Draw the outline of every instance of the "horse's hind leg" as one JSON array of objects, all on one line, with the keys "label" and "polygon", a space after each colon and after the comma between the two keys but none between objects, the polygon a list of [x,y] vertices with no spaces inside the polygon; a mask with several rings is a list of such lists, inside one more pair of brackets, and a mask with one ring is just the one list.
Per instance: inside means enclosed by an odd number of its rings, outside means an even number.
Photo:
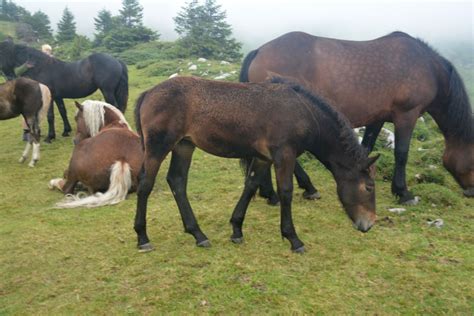
[{"label": "horse's hind leg", "polygon": [[167,181],[171,189],[176,202],[178,206],[183,223],[185,232],[194,236],[197,245],[203,247],[209,247],[210,245],[209,240],[201,230],[194,215],[187,196],[187,185],[188,173],[190,166],[192,157],[195,147],[194,145],[186,141],[182,141],[177,145],[175,146],[172,152],[172,157],[167,177]]},{"label": "horse's hind leg", "polygon": [[48,125],[48,135],[45,139],[46,144],[47,143],[51,143],[52,140],[56,138],[55,130],[54,113],[53,100],[51,100],[51,103],[48,109],[47,117]]},{"label": "horse's hind leg", "polygon": [[295,166],[294,174],[297,180],[298,184],[299,187],[304,189],[303,196],[305,199],[312,200],[318,199],[321,197],[319,192],[317,190],[313,185],[308,175],[299,163],[297,160]]},{"label": "horse's hind leg", "polygon": [[362,141],[362,145],[370,152],[368,153],[372,152],[374,146],[377,138],[384,124],[383,120],[382,122],[377,122],[366,126],[363,139]]},{"label": "horse's hind leg", "polygon": [[279,202],[279,198],[276,192],[274,191],[272,183],[271,172],[271,166],[269,165],[268,167],[258,172],[262,173],[261,178],[261,183],[259,189],[259,195],[262,197],[267,199],[267,203],[270,205],[277,205]]},{"label": "horse's hind leg", "polygon": [[279,150],[274,156],[274,160],[278,190],[278,193],[280,197],[281,219],[281,234],[290,241],[292,250],[299,253],[304,252],[304,244],[298,237],[293,224],[291,206],[292,202],[293,184],[292,175],[294,171],[296,158],[293,150],[289,148]]},{"label": "horse's hind leg", "polygon": [[58,109],[59,112],[63,121],[64,127],[63,133],[62,136],[69,136],[72,129],[67,116],[67,112],[63,99],[59,98],[61,99],[56,99],[55,101],[57,105]]},{"label": "horse's hind leg", "polygon": [[28,142],[23,153],[21,158],[19,159],[22,164],[26,159],[28,155],[29,151],[32,146],[33,149],[32,158],[29,164],[30,167],[34,167],[39,159],[40,157],[40,133],[38,113],[37,115],[25,117],[25,121],[29,129]]},{"label": "horse's hind leg", "polygon": [[251,199],[255,194],[257,190],[260,183],[265,175],[265,170],[269,170],[271,164],[256,158],[254,158],[250,164],[248,169],[248,173],[245,180],[245,186],[240,198],[232,214],[230,221],[233,229],[233,233],[231,237],[232,242],[236,243],[240,243],[243,241],[243,237],[242,228],[248,206]]},{"label": "horse's hind leg", "polygon": [[120,109],[116,99],[115,97],[114,90],[112,89],[100,89],[104,97],[105,101],[106,102],[116,107],[122,112],[123,112],[123,109]]}]

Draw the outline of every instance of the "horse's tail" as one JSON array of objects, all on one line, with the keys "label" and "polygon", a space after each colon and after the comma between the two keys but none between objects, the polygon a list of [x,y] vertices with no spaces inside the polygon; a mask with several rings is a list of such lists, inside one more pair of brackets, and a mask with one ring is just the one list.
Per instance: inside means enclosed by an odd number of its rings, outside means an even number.
[{"label": "horse's tail", "polygon": [[[244,59],[242,63],[241,69],[239,77],[239,82],[249,82],[248,74],[248,70],[250,66],[251,63],[258,53],[258,49],[249,52]],[[248,175],[250,166],[250,160],[243,158],[241,159],[240,160],[240,166],[242,170],[246,177]]]},{"label": "horse's tail", "polygon": [[136,102],[134,115],[135,117],[135,123],[138,135],[140,136],[140,138],[142,145],[142,146],[144,150],[143,135],[141,125],[140,116],[140,112],[143,101],[146,96],[148,91],[144,91],[139,97]]},{"label": "horse's tail", "polygon": [[119,60],[120,65],[121,63],[122,69],[122,73],[118,84],[115,90],[115,97],[118,107],[122,113],[125,113],[127,106],[129,89],[128,84],[128,71],[127,67],[123,62]]},{"label": "horse's tail", "polygon": [[250,66],[251,63],[258,53],[258,49],[257,49],[248,53],[246,57],[244,59],[242,63],[239,79],[239,82],[249,82],[248,74],[248,70]]},{"label": "horse's tail", "polygon": [[449,121],[453,123],[449,131],[452,135],[467,141],[474,142],[474,119],[472,110],[466,90],[465,86],[462,79],[454,66],[450,62],[444,59],[448,66],[449,76],[449,86],[447,116]]},{"label": "horse's tail", "polygon": [[39,114],[39,118],[38,116],[39,124],[46,116],[48,111],[51,104],[52,98],[51,93],[49,89],[46,85],[40,84],[39,85],[40,89],[42,98],[42,105]]},{"label": "horse's tail", "polygon": [[108,190],[104,193],[99,193],[82,198],[78,195],[67,195],[64,200],[56,204],[56,208],[67,208],[84,207],[91,208],[100,206],[117,204],[125,199],[132,185],[132,178],[130,165],[128,163],[121,161],[116,161],[111,167],[110,182]]}]

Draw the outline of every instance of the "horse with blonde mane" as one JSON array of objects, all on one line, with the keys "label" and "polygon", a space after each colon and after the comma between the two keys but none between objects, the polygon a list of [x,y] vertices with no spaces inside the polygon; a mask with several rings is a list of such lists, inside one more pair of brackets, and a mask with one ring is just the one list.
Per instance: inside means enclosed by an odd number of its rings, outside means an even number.
[{"label": "horse with blonde mane", "polygon": [[[128,193],[136,190],[138,175],[143,159],[142,147],[138,135],[133,131],[123,115],[117,108],[104,102],[87,100],[81,104],[76,102],[77,112],[75,118],[77,126],[77,130],[74,141],[75,145],[68,169],[64,172],[65,178],[52,179],[49,184],[49,188],[56,188],[66,194],[65,199],[55,205],[60,208],[93,207],[116,204],[124,200]],[[81,193],[74,195],[74,189],[79,181],[86,187],[92,195],[81,198]]]}]

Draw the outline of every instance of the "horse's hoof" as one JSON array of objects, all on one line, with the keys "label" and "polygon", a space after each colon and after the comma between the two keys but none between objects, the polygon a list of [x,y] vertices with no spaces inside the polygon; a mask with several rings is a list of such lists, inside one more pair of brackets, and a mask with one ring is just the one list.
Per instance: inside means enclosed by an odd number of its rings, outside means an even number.
[{"label": "horse's hoof", "polygon": [[37,160],[34,160],[30,161],[31,162],[27,165],[30,167],[35,167],[35,166],[37,162]]},{"label": "horse's hoof", "polygon": [[464,196],[468,197],[469,198],[474,198],[474,187],[472,187],[463,191]]},{"label": "horse's hoof", "polygon": [[206,239],[206,240],[199,242],[197,244],[198,247],[206,248],[210,248],[211,246],[211,245],[210,241]]},{"label": "horse's hoof", "polygon": [[24,163],[26,159],[26,157],[22,157],[24,156],[20,157],[19,162],[20,163]]},{"label": "horse's hoof", "polygon": [[44,139],[44,142],[47,143],[52,143],[52,139],[53,140],[56,138],[54,137],[48,137]]},{"label": "horse's hoof", "polygon": [[305,253],[305,249],[304,246],[301,246],[301,247],[294,249],[291,250],[295,253],[301,254]]},{"label": "horse's hoof", "polygon": [[272,206],[276,206],[279,205],[279,201],[280,203],[278,196],[275,195],[267,199],[267,204]]},{"label": "horse's hoof", "polygon": [[400,199],[399,202],[400,204],[412,206],[417,205],[421,199],[417,196],[414,197],[410,199],[404,200]]},{"label": "horse's hoof", "polygon": [[149,252],[154,250],[154,249],[153,245],[149,242],[147,243],[142,245],[138,245],[138,252],[140,253],[144,253]]},{"label": "horse's hoof", "polygon": [[321,196],[319,192],[317,191],[313,193],[309,193],[306,191],[304,192],[303,193],[303,198],[305,199],[312,200],[316,200],[321,198]]},{"label": "horse's hoof", "polygon": [[68,131],[64,131],[62,134],[63,137],[67,137],[70,136],[70,132]]},{"label": "horse's hoof", "polygon": [[244,239],[242,238],[244,237],[232,237],[230,238],[233,243],[236,244],[242,244]]}]

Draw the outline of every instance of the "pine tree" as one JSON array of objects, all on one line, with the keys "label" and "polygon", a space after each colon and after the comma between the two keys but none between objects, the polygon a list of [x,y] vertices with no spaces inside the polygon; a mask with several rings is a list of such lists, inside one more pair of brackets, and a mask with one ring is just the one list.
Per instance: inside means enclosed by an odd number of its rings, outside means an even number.
[{"label": "pine tree", "polygon": [[133,27],[142,25],[143,13],[143,7],[139,4],[138,0],[122,0],[122,7],[119,11],[121,17],[124,25],[128,27]]},{"label": "pine tree", "polygon": [[226,23],[226,12],[222,10],[220,5],[216,4],[216,0],[207,0],[201,5],[197,0],[193,0],[185,6],[174,20],[176,24],[175,30],[180,36],[179,45],[191,55],[208,58],[237,60],[243,56],[240,54],[241,44],[232,37],[232,30],[229,24]]},{"label": "pine tree", "polygon": [[37,38],[40,39],[47,40],[52,38],[52,31],[49,18],[45,13],[41,11],[38,11],[34,13],[34,14],[24,18],[23,22],[28,24],[31,25],[31,26],[35,33]]},{"label": "pine tree", "polygon": [[70,10],[66,7],[63,12],[62,18],[61,19],[57,25],[58,30],[57,39],[58,42],[65,42],[74,40],[74,39],[76,35],[76,25],[74,19],[74,17]]},{"label": "pine tree", "polygon": [[117,19],[113,17],[111,12],[105,9],[102,9],[94,19],[94,23],[96,32],[95,35],[94,45],[99,46],[103,44],[103,40],[110,32],[113,29]]}]

